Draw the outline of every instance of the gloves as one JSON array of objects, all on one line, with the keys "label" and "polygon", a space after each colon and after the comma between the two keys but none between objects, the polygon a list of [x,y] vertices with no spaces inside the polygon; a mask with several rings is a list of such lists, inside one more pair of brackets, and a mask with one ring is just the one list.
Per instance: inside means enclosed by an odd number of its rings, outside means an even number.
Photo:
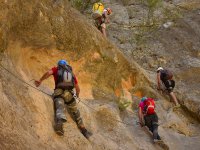
[{"label": "gloves", "polygon": [[40,79],[38,82],[36,79],[35,84],[35,86],[38,87],[41,83]]}]

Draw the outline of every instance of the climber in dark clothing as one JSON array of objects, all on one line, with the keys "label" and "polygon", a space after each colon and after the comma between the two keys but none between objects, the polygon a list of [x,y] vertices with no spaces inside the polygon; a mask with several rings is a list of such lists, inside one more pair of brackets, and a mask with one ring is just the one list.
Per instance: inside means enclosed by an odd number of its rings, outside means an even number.
[{"label": "climber in dark clothing", "polygon": [[161,140],[161,139],[158,133],[158,118],[157,114],[153,114],[155,115],[146,115],[144,118],[145,124],[153,134],[153,139],[155,143],[157,140]]},{"label": "climber in dark clothing", "polygon": [[[54,99],[55,113],[56,121],[55,130],[59,135],[63,135],[64,134],[63,127],[63,123],[67,121],[66,117],[64,113],[65,109],[65,103],[78,127],[84,136],[88,139],[91,134],[91,133],[87,131],[84,125],[78,109],[77,106],[74,96],[79,96],[80,90],[77,79],[72,70],[71,66],[68,65],[67,61],[63,60],[60,60],[57,67],[54,67],[44,74],[40,79],[40,80],[35,81],[35,85],[38,87],[42,82],[42,81],[46,79],[52,75],[54,76],[55,86],[54,94],[53,95]],[[76,92],[73,91],[74,87]]]},{"label": "climber in dark clothing", "polygon": [[[176,81],[172,80],[173,74],[168,70],[164,69],[161,67],[160,66],[157,70],[157,89],[160,90],[164,90],[166,89],[171,97],[173,100],[176,106],[176,107],[180,107],[180,106],[174,93],[173,90],[175,86],[175,82]],[[163,83],[165,87],[164,87],[165,89],[163,89],[162,84]]]}]

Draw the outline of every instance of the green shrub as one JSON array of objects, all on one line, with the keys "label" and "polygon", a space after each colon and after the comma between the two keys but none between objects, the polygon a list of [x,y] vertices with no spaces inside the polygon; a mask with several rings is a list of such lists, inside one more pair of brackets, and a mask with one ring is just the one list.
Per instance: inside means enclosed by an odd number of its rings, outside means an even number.
[{"label": "green shrub", "polygon": [[121,98],[118,102],[118,106],[121,111],[123,111],[128,107],[129,107],[132,102],[130,100],[123,98]]},{"label": "green shrub", "polygon": [[160,6],[161,6],[163,0],[147,0],[148,14],[147,23],[150,24],[154,24],[154,19],[155,21],[154,17],[154,13],[156,9]]},{"label": "green shrub", "polygon": [[72,6],[73,7],[79,10],[82,10],[84,4],[83,0],[72,0],[70,1]]}]

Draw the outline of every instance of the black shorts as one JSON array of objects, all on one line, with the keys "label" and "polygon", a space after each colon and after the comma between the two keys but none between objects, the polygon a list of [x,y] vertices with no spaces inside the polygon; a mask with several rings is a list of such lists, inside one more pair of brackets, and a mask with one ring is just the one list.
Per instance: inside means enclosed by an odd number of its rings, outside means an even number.
[{"label": "black shorts", "polygon": [[169,93],[172,92],[175,86],[175,81],[173,80],[167,80],[163,82],[166,88],[166,89]]}]

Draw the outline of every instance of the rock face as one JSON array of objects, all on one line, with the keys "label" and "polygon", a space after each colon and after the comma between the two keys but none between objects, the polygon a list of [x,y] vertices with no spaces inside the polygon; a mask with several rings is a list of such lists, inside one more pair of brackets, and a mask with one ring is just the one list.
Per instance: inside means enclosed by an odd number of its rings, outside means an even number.
[{"label": "rock face", "polygon": [[[137,145],[133,140],[132,134],[128,132],[128,129],[124,131],[125,125],[108,119],[104,119],[104,115],[108,113],[111,118],[121,120],[118,107],[116,101],[115,91],[121,91],[122,87],[122,81],[133,85],[128,87],[123,87],[130,91],[133,86],[141,86],[140,80],[147,81],[147,79],[139,70],[138,66],[131,66],[116,48],[102,37],[95,27],[88,23],[83,16],[69,6],[67,1],[25,1],[18,0],[14,1],[1,1],[1,65],[16,75],[14,76],[1,67],[0,81],[1,105],[0,113],[1,119],[0,127],[1,133],[1,140],[0,149],[81,149],[115,149],[119,147],[122,149],[129,149],[132,147],[137,147]],[[77,128],[69,115],[68,122],[64,125],[65,137],[60,137],[55,134],[53,129],[54,123],[53,101],[50,97],[32,88],[20,80],[23,80],[32,85],[32,79],[38,79],[46,71],[57,64],[58,59],[67,59],[69,63],[73,66],[81,87],[81,97],[84,98],[85,103],[96,109],[95,113],[81,102],[79,105],[86,127],[95,134],[90,142],[86,140]],[[52,78],[42,85],[41,89],[50,94],[53,92],[46,87],[55,88]],[[105,102],[99,104],[94,101],[101,102]]]},{"label": "rock face", "polygon": [[[149,70],[151,74],[155,74],[155,71],[158,66],[162,66],[170,69],[174,72],[177,83],[176,89],[181,101],[189,111],[193,112],[199,119],[199,103],[197,106],[200,96],[199,90],[200,84],[198,76],[200,67],[199,50],[200,45],[199,28],[199,24],[200,20],[199,15],[199,8],[200,3],[197,1],[171,1],[171,3],[163,3],[162,8],[157,8],[154,14],[155,24],[153,28],[141,25],[147,22],[148,10],[147,5],[138,1],[119,1],[112,3],[105,0],[114,10],[121,6],[122,12],[127,11],[127,14],[121,13],[121,11],[114,11],[114,15],[110,17],[113,23],[108,28],[109,38],[118,46],[128,59],[133,60],[140,64],[144,69]],[[186,103],[194,103],[195,107],[191,107]],[[123,19],[125,20],[119,23],[117,20]],[[127,17],[130,20],[127,22]],[[118,18],[114,17],[118,15]]]},{"label": "rock face", "polygon": [[[185,111],[199,121],[200,117],[199,113],[200,103],[199,98],[200,100],[200,83],[198,75],[199,73],[200,60],[199,53],[200,42],[199,25],[200,19],[199,15],[200,3],[198,0],[184,1],[186,0],[172,1],[164,1],[161,7],[155,8],[154,15],[154,24],[148,24],[148,12],[149,8],[147,3],[135,0],[126,0],[110,1],[104,0],[105,5],[112,8],[114,14],[110,17],[112,22],[109,24],[107,29],[110,40],[117,45],[129,61],[135,61],[139,64],[148,72],[147,76],[149,76],[151,81],[155,83],[155,71],[158,66],[162,66],[171,70],[172,70],[175,76],[176,84],[175,92]],[[183,125],[176,125],[179,129]]]},{"label": "rock face", "polygon": [[[123,55],[112,43],[108,42],[94,26],[82,15],[71,7],[67,1],[63,0],[59,0],[49,1],[45,0],[35,1],[17,0],[9,1],[5,0],[0,2],[0,49],[1,53],[0,58],[1,62],[0,87],[1,100],[0,113],[0,149],[57,149],[66,150],[64,149],[76,150],[91,149],[100,150],[104,149],[108,150],[157,149],[161,148],[157,145],[152,144],[151,137],[146,134],[144,130],[137,125],[137,108],[139,101],[138,96],[146,95],[155,97],[160,100],[156,102],[158,114],[160,118],[160,133],[165,143],[172,149],[198,149],[200,136],[199,123],[187,113],[181,109],[174,112],[170,109],[173,104],[169,102],[155,91],[151,77],[137,64],[133,61],[128,61]],[[65,136],[61,137],[55,134],[53,127],[54,125],[54,117],[53,102],[51,98],[43,93],[33,88],[33,79],[38,79],[46,71],[56,64],[59,59],[66,59],[73,67],[81,88],[81,96],[82,101],[78,105],[86,127],[94,134],[89,141],[84,138],[66,111],[68,122],[64,124]],[[120,37],[121,42],[124,48],[138,46],[135,44],[126,42],[130,34],[135,32],[128,30],[129,20],[133,17],[126,16],[131,13],[122,5],[128,5],[132,6],[135,1],[117,1],[112,3],[117,9],[123,8],[121,13],[127,17],[112,16],[116,19],[116,22],[110,26],[109,35],[116,34],[113,40],[118,38],[118,31],[122,31],[124,38]],[[51,77],[41,85],[40,89],[46,93],[51,94],[54,87],[53,79]],[[134,111],[130,107],[123,111],[119,111],[118,101],[122,99],[132,99]],[[184,102],[184,106],[192,107],[197,109],[193,102],[194,93],[191,93],[192,98]],[[145,61],[154,64],[155,62],[151,60],[151,55],[146,55]],[[190,61],[192,65],[198,65],[198,59]],[[127,28],[116,28],[119,24]],[[184,77],[191,77],[189,71]],[[143,50],[142,48],[138,47],[138,51]],[[107,1],[108,6],[112,1]],[[165,61],[165,57],[159,59]],[[15,74],[10,74],[7,70]]]},{"label": "rock face", "polygon": [[[132,0],[111,2],[103,1],[114,10],[114,14],[111,18],[111,23],[108,28],[109,38],[111,40],[119,47],[129,60],[133,60],[140,64],[144,69],[148,70],[150,76],[155,75],[155,71],[158,66],[171,69],[174,73],[176,82],[176,87],[175,91],[178,95],[180,102],[191,112],[199,119],[200,95],[199,90],[200,84],[198,76],[200,67],[199,46],[200,48],[199,24],[200,20],[199,13],[200,4],[199,1],[182,1],[184,0],[176,1],[164,2],[162,6],[157,8],[154,13],[155,24],[151,26],[147,25],[148,9],[147,4]],[[125,19],[121,22],[119,18]],[[124,14],[125,11],[129,13]]]}]

